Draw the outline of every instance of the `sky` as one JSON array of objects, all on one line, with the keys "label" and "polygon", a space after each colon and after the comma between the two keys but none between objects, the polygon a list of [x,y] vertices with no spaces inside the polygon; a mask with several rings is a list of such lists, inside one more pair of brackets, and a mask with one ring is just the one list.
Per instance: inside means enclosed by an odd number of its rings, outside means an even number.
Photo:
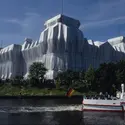
[{"label": "sky", "polygon": [[[17,44],[21,44],[23,43],[25,38],[31,38],[36,41],[37,40],[39,40],[40,34],[44,29],[44,22],[49,19],[61,13],[61,8],[62,0],[0,0],[0,43],[2,46],[6,46],[13,43]],[[64,5],[63,11],[64,9],[63,14],[68,16],[79,20],[81,24],[80,29],[83,33],[84,35],[87,39],[91,39],[95,41],[106,41],[107,39],[123,35],[124,37],[125,35],[125,0],[63,0],[63,7]]]}]

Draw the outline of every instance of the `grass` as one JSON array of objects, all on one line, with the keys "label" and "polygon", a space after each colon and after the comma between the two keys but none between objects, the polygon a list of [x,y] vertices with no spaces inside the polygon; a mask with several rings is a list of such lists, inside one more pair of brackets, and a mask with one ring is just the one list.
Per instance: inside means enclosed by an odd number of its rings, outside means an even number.
[{"label": "grass", "polygon": [[[35,87],[24,87],[14,86],[7,84],[0,86],[0,96],[17,96],[21,95],[26,96],[38,96],[51,95],[49,96],[54,95],[66,95],[66,92],[68,91],[64,90],[52,89],[43,89]],[[76,91],[72,94],[75,95],[82,95],[84,94]]]}]

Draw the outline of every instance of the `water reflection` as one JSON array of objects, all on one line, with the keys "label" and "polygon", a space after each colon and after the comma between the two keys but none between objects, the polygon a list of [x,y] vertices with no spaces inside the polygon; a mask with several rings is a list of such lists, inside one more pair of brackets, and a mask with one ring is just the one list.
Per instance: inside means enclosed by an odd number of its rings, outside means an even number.
[{"label": "water reflection", "polygon": [[2,125],[6,124],[7,125],[16,125],[20,124],[21,125],[25,124],[30,125],[37,125],[35,124],[40,125],[66,125],[64,124],[76,125],[80,123],[79,119],[78,121],[76,120],[80,118],[79,117],[78,113],[72,112],[55,112],[57,113],[53,112],[45,112],[43,113],[12,113],[6,114],[8,113],[3,113],[0,117],[1,118],[0,121],[1,121],[0,124]]},{"label": "water reflection", "polygon": [[59,99],[0,99],[0,107],[3,106],[11,106],[9,107],[14,106],[53,106],[57,105],[72,104],[81,104],[82,100],[82,98],[73,98],[69,99],[71,98],[63,99],[57,98]]},{"label": "water reflection", "polygon": [[2,114],[0,111],[0,125],[8,125],[8,113],[6,113],[2,112]]},{"label": "water reflection", "polygon": [[6,100],[0,101],[0,125],[125,125],[125,114],[121,113],[117,113],[101,112],[84,112],[80,111],[81,108],[80,101],[74,100],[76,99],[72,100],[68,99],[69,100],[60,100],[62,99],[54,100],[34,100],[30,99],[30,100],[21,99],[17,100]]},{"label": "water reflection", "polygon": [[0,115],[0,125],[25,125],[23,124],[32,125],[79,125],[80,121],[81,123],[81,118],[79,117],[81,117],[79,112],[46,112],[42,113],[12,113],[6,114],[8,113],[2,113],[4,114]]},{"label": "water reflection", "polygon": [[23,113],[25,112],[17,113],[0,113],[0,125],[25,125],[23,124],[32,125],[125,125],[125,118],[123,113],[111,113],[93,112],[83,112],[85,113],[78,111],[64,111],[56,112],[52,111],[54,112],[38,112],[32,113],[34,112],[27,113],[29,112]]},{"label": "water reflection", "polygon": [[124,113],[120,112],[122,113],[105,112],[83,112],[83,121],[82,122],[86,125],[125,125],[125,120]]}]

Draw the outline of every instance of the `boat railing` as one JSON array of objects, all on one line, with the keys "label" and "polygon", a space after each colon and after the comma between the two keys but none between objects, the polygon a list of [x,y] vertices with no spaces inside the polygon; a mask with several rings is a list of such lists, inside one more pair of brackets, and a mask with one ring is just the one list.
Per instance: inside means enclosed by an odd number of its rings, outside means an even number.
[{"label": "boat railing", "polygon": [[86,96],[86,99],[98,100],[102,99],[100,100],[117,100],[119,98],[111,96],[106,96],[102,95],[104,96],[96,95],[98,96]]},{"label": "boat railing", "polygon": [[111,95],[107,94],[109,93],[107,91],[104,95],[101,91],[99,94],[100,95],[93,95],[89,96],[91,95],[84,97],[87,99],[93,99],[100,100],[98,99],[105,100],[120,100],[118,99],[123,100],[125,100],[124,86],[124,84],[121,84],[121,92],[119,91],[116,92],[116,96],[115,97]]}]

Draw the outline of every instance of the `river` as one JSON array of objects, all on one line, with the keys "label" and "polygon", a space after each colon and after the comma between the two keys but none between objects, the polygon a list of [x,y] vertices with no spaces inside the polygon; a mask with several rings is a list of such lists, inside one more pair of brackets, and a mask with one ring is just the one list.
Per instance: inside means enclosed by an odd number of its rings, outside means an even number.
[{"label": "river", "polygon": [[109,113],[103,112],[81,112],[81,99],[0,99],[0,125],[125,125],[125,117],[123,113],[113,113],[107,112]]}]

